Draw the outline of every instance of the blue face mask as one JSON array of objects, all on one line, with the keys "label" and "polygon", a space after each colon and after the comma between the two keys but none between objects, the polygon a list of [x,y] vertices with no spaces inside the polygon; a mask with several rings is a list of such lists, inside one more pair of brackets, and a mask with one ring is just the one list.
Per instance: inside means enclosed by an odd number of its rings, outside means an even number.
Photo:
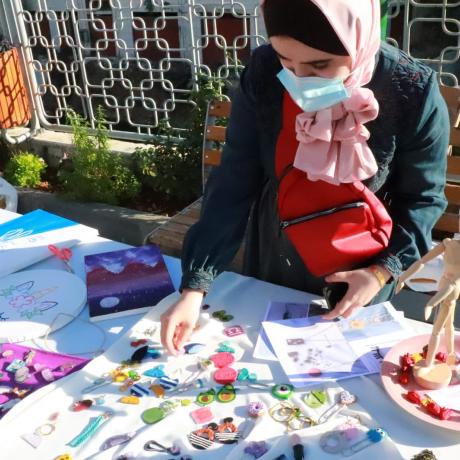
[{"label": "blue face mask", "polygon": [[331,107],[344,100],[350,97],[344,85],[342,78],[338,77],[333,79],[329,79],[320,77],[298,77],[288,69],[283,68],[277,76],[296,104],[306,112],[312,112]]}]

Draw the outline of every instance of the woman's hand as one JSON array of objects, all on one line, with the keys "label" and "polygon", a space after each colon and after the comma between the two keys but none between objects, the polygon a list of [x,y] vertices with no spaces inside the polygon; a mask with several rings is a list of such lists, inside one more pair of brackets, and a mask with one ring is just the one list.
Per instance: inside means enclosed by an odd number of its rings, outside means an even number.
[{"label": "woman's hand", "polygon": [[[332,311],[323,316],[324,319],[333,319],[339,316],[346,318],[352,315],[355,310],[368,304],[377,294],[381,288],[380,282],[371,269],[366,268],[345,272],[338,272],[325,278],[327,282],[345,282],[349,284],[348,289],[345,295]],[[385,268],[378,266],[384,276],[386,282],[392,276]]]},{"label": "woman's hand", "polygon": [[184,344],[190,337],[198,321],[202,300],[204,295],[203,291],[184,289],[179,300],[161,315],[161,342],[171,354],[176,355],[182,348]]}]

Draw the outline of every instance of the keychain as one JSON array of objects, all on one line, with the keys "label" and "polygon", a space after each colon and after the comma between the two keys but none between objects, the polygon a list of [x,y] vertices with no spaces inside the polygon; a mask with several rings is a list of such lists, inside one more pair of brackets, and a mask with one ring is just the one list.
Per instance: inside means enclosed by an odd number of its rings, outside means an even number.
[{"label": "keychain", "polygon": [[330,407],[320,416],[318,420],[318,424],[322,424],[329,420],[336,415],[342,410],[348,406],[356,402],[357,399],[356,396],[352,394],[345,390],[338,395],[338,401]]},{"label": "keychain", "polygon": [[374,444],[381,442],[387,435],[386,431],[380,427],[376,429],[370,429],[366,434],[366,438],[353,444],[349,446],[344,448],[341,452],[344,456],[349,457],[362,450]]},{"label": "keychain", "polygon": [[37,448],[41,443],[43,437],[51,435],[55,431],[55,427],[59,414],[60,413],[53,413],[48,419],[48,421],[36,428],[33,433],[28,433],[21,435],[21,438],[34,448]]}]

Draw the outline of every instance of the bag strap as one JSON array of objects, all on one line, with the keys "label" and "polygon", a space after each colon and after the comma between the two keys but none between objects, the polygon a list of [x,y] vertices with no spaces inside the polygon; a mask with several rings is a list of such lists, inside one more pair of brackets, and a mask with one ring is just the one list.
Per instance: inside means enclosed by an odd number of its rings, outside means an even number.
[{"label": "bag strap", "polygon": [[282,181],[292,169],[294,169],[293,163],[289,163],[291,164],[286,165],[278,179],[278,187]]}]

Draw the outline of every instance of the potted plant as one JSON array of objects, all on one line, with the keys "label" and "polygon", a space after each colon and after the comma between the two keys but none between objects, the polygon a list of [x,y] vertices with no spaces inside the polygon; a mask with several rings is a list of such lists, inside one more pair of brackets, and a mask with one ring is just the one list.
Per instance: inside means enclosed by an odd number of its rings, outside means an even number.
[{"label": "potted plant", "polygon": [[20,64],[18,50],[7,39],[1,39],[0,45],[0,129],[5,129],[13,127],[26,125],[31,117],[31,112],[29,103],[27,90],[24,83],[24,79]]}]

